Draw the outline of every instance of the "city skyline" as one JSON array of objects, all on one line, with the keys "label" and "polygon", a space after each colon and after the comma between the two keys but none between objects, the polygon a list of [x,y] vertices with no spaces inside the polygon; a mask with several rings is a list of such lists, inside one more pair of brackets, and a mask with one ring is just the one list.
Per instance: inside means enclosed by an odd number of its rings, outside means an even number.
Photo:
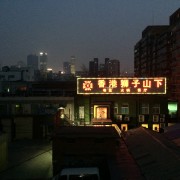
[{"label": "city skyline", "polygon": [[120,61],[121,70],[127,70],[132,71],[134,66],[134,44],[140,39],[143,29],[150,25],[169,25],[169,16],[179,8],[179,0],[168,1],[164,2],[164,0],[153,0],[149,2],[142,0],[135,0],[132,2],[129,0],[124,1],[114,0],[110,1],[106,0],[90,0],[92,1],[84,0],[60,0],[62,1],[54,0],[32,0],[26,1],[22,0],[14,1],[1,0],[0,5],[0,25],[1,23],[0,36],[1,40],[0,45],[0,62],[1,66],[8,65],[13,65],[20,61],[27,62],[27,56],[30,54],[38,54],[42,51],[48,53],[48,67],[50,67],[56,72],[62,70],[64,61],[70,61],[71,56],[75,56],[77,69],[78,71],[83,63],[87,68],[89,61],[99,57],[100,63],[104,63],[104,58],[117,59]]}]

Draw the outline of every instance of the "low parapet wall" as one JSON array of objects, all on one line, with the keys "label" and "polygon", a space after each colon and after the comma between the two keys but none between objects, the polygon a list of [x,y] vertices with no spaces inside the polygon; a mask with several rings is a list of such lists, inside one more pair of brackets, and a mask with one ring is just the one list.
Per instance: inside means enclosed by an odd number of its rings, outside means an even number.
[{"label": "low parapet wall", "polygon": [[8,139],[6,134],[0,134],[0,172],[5,169],[6,165],[7,167],[8,159]]}]

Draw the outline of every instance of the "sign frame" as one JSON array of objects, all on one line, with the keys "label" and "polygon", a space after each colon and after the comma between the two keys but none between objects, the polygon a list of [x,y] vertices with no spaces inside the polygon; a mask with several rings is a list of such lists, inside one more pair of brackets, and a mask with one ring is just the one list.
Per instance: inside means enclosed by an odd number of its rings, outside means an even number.
[{"label": "sign frame", "polygon": [[77,94],[91,95],[92,94],[99,94],[103,95],[110,94],[166,94],[167,89],[166,86],[167,86],[166,77],[107,77],[109,78],[103,77],[96,77],[98,78],[92,77],[93,78],[87,77],[89,78],[77,78]]}]

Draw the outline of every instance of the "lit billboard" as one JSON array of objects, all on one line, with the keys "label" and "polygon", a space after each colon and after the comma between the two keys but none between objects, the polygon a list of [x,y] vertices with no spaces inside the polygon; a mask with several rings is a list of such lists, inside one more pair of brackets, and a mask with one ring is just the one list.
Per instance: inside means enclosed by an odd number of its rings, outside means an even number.
[{"label": "lit billboard", "polygon": [[141,78],[136,78],[134,77],[132,78],[121,77],[119,78],[77,78],[77,94],[166,94],[166,78],[164,77]]}]

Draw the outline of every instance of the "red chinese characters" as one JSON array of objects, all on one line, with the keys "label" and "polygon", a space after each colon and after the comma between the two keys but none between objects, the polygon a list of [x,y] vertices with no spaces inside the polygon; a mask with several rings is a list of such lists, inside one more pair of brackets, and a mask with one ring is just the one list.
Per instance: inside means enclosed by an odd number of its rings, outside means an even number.
[{"label": "red chinese characters", "polygon": [[122,77],[124,78],[80,78],[78,85],[78,86],[81,85],[78,90],[80,91],[78,93],[82,94],[87,92],[87,94],[165,94],[166,92],[166,78],[140,78],[126,78]]}]

